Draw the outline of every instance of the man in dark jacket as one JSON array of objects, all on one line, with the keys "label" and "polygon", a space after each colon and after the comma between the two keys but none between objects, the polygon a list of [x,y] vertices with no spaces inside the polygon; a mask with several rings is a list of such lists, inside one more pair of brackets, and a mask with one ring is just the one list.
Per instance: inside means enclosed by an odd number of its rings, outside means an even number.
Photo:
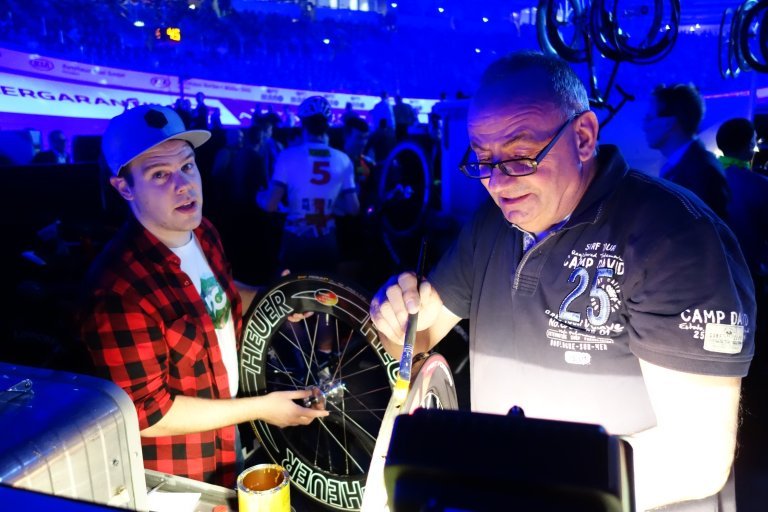
[{"label": "man in dark jacket", "polygon": [[730,192],[723,170],[713,153],[707,150],[697,136],[698,130],[705,111],[704,101],[693,84],[679,84],[670,86],[660,85],[654,91],[648,112],[643,120],[643,127],[649,146],[660,151],[668,159],[660,171],[660,176],[690,190],[700,197],[720,218],[725,218]]}]

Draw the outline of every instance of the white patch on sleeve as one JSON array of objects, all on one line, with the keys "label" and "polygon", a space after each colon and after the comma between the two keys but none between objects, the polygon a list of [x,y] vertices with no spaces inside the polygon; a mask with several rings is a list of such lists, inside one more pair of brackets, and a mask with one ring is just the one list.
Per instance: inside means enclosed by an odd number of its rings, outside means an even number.
[{"label": "white patch on sleeve", "polygon": [[707,323],[705,328],[703,348],[707,351],[728,354],[736,354],[742,351],[744,337],[744,327],[741,325],[735,325],[711,323]]}]

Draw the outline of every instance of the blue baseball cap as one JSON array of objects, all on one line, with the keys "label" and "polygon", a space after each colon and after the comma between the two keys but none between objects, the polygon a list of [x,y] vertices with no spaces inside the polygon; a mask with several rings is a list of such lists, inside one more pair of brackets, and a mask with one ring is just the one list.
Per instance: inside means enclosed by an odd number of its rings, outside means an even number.
[{"label": "blue baseball cap", "polygon": [[130,109],[111,119],[102,137],[102,151],[106,161],[113,175],[117,175],[123,167],[145,152],[169,140],[179,139],[189,141],[195,149],[211,138],[211,133],[206,130],[187,130],[183,122],[176,112],[167,107],[156,105],[141,105]]}]

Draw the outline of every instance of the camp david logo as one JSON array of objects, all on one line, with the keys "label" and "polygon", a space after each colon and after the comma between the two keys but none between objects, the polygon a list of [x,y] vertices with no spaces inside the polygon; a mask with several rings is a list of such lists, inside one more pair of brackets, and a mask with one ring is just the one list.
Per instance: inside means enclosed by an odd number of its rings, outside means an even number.
[{"label": "camp david logo", "polygon": [[745,334],[750,332],[750,320],[748,315],[742,312],[703,308],[689,308],[680,313],[681,322],[677,325],[681,331],[688,331],[693,339],[703,341],[703,347],[706,351],[728,354],[735,354],[740,352],[745,338]]},{"label": "camp david logo", "polygon": [[559,320],[567,324],[604,335],[618,334],[623,331],[623,326],[611,321],[612,313],[619,311],[622,305],[620,280],[625,272],[623,257],[617,253],[617,244],[603,242],[592,242],[584,245],[582,250],[571,250],[563,262],[563,268],[570,270],[567,278],[569,291],[562,300],[557,316]]}]

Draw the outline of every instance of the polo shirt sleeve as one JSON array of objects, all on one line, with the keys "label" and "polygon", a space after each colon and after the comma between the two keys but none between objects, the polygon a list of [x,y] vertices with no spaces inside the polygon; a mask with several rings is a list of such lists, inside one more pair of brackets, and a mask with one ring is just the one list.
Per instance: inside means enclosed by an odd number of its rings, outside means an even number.
[{"label": "polo shirt sleeve", "polygon": [[755,314],[754,290],[749,272],[734,236],[721,221],[703,215],[687,225],[647,234],[636,241],[632,267],[638,269],[625,284],[628,288],[625,293],[629,318],[630,348],[637,357],[657,365],[679,371],[709,375],[746,376],[754,350]]},{"label": "polo shirt sleeve", "polygon": [[479,261],[485,261],[480,253],[483,245],[481,236],[489,234],[488,226],[493,224],[492,216],[499,211],[493,203],[489,202],[484,204],[462,228],[456,240],[443,255],[436,266],[429,274],[428,279],[432,285],[438,292],[445,307],[455,315],[465,319],[470,317],[473,290]]},{"label": "polo shirt sleeve", "polygon": [[148,302],[126,287],[116,285],[113,289],[97,295],[89,312],[82,318],[81,333],[95,365],[99,371],[126,391],[136,407],[140,430],[147,428],[159,421],[171,408],[173,401],[165,379],[168,369],[169,353],[160,324],[147,310]]}]

